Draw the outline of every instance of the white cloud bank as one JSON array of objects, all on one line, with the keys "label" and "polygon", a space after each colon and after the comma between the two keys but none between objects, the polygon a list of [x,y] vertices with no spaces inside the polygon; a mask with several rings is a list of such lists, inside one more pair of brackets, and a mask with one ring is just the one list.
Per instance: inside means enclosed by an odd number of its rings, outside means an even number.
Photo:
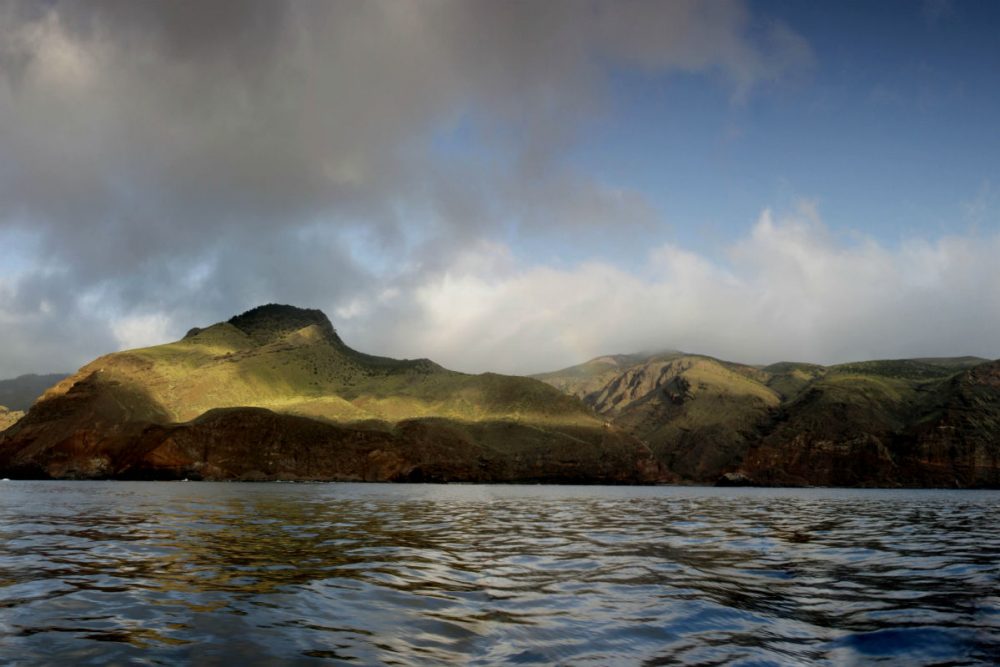
[{"label": "white cloud bank", "polygon": [[778,219],[765,209],[748,235],[729,245],[720,261],[671,245],[657,247],[628,270],[595,260],[567,269],[517,263],[506,246],[486,243],[460,253],[447,271],[364,307],[356,300],[350,317],[337,323],[349,343],[401,356],[429,356],[447,366],[467,371],[537,372],[574,364],[601,354],[672,348],[754,363],[794,360],[834,363],[860,359],[973,354],[1000,357],[1000,236],[946,236],[933,241],[911,239],[891,248],[864,237],[844,239],[833,236],[808,206],[797,214]]},{"label": "white cloud bank", "polygon": [[[605,354],[672,348],[751,363],[791,360],[829,363],[878,358],[973,355],[1000,358],[1000,234],[947,235],[933,240],[913,238],[890,247],[862,235],[838,236],[825,227],[813,208],[805,204],[794,214],[778,216],[766,209],[748,232],[713,257],[670,244],[653,248],[628,268],[597,259],[565,268],[525,263],[504,243],[483,241],[461,250],[431,271],[417,264],[394,277],[373,281],[347,294],[297,304],[324,309],[348,344],[362,351],[400,357],[428,357],[458,371],[528,373],[552,370]],[[0,329],[23,332],[8,349],[10,361],[25,359],[36,365],[14,368],[18,372],[71,369],[89,359],[60,344],[48,329],[57,317],[82,350],[110,351],[84,319],[64,317],[43,300],[37,312],[28,310],[16,316],[0,310]],[[192,320],[188,313],[157,309],[121,316],[99,310],[113,332],[119,349],[175,340],[192,326],[204,326],[212,320]],[[102,301],[100,293],[79,296],[79,311],[89,311]],[[0,299],[10,297],[16,278],[0,278]],[[47,359],[65,365],[38,367],[38,359]]]}]

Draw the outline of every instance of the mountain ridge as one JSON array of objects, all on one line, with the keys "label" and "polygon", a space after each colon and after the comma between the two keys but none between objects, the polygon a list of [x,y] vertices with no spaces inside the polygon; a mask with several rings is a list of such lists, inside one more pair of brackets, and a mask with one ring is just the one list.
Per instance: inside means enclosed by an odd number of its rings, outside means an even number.
[{"label": "mountain ridge", "polygon": [[[699,355],[678,353],[642,357],[630,366],[608,371],[592,361],[559,371],[534,376],[582,400],[619,427],[649,444],[662,465],[686,479],[701,483],[740,483],[770,485],[912,486],[1000,486],[1000,387],[992,383],[1000,363],[974,357],[877,360],[825,366],[788,361],[757,368]],[[960,424],[953,429],[943,420],[946,416]]]},{"label": "mountain ridge", "polygon": [[192,328],[180,341],[104,355],[49,387],[26,413],[0,408],[0,474],[14,477],[173,479],[177,478],[626,483],[672,482],[777,485],[1000,487],[1000,363],[973,357],[871,360],[829,366],[791,361],[758,366],[677,351],[607,355],[534,378],[453,372],[427,359],[402,360],[369,355],[347,346],[322,311],[268,303],[204,328]]}]

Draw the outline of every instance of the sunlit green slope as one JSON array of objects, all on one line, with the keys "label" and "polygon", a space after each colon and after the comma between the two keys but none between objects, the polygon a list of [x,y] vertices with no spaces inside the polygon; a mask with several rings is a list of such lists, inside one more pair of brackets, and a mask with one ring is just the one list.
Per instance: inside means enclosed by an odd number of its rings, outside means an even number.
[{"label": "sunlit green slope", "polygon": [[175,343],[107,355],[92,362],[47,391],[26,416],[0,437],[0,466],[22,476],[197,476],[218,478],[367,479],[421,479],[497,481],[658,481],[666,478],[643,443],[609,426],[582,402],[534,379],[493,374],[471,375],[449,371],[428,360],[397,360],[363,354],[346,346],[322,312],[269,304],[203,329],[194,329]]}]

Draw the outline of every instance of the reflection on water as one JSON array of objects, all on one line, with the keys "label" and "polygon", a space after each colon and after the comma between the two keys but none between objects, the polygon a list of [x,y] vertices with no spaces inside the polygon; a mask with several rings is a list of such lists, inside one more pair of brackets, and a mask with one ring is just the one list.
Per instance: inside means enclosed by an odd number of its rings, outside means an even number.
[{"label": "reflection on water", "polygon": [[781,490],[654,488],[161,483],[3,482],[0,490],[0,663],[125,664],[223,664],[440,664],[789,664],[808,663],[991,664],[1000,660],[1000,537],[997,492]]}]

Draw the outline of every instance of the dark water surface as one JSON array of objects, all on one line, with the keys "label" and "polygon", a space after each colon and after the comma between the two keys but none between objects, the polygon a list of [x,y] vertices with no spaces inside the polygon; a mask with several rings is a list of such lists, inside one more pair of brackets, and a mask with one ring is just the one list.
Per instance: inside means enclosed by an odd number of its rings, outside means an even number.
[{"label": "dark water surface", "polygon": [[1,482],[0,487],[0,663],[7,664],[553,664],[986,664],[1000,661],[1000,492],[303,484]]}]

